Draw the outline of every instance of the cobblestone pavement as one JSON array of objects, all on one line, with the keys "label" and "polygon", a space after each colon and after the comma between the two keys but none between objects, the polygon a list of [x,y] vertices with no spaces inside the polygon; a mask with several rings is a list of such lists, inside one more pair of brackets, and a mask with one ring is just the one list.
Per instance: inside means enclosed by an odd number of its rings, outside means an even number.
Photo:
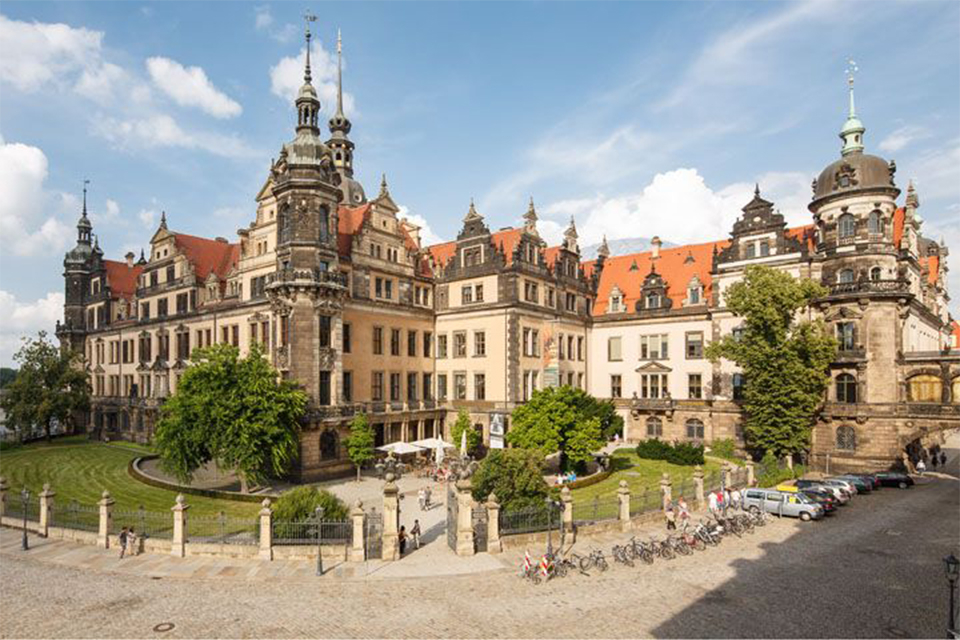
[{"label": "cobblestone pavement", "polygon": [[[536,587],[519,580],[511,569],[457,576],[344,580],[298,576],[254,583],[233,580],[152,578],[145,575],[92,571],[53,565],[4,549],[0,564],[0,637],[636,637],[942,637],[947,595],[941,557],[958,550],[957,516],[960,510],[957,478],[939,474],[906,491],[888,489],[860,498],[824,523],[804,523],[786,519],[693,556],[631,569],[619,566],[592,578],[578,575]],[[578,546],[608,545],[624,534],[611,534],[603,538],[580,542]],[[174,623],[171,631],[154,632],[155,624]],[[949,471],[960,476],[955,450]],[[517,561],[518,551],[500,558],[510,564]]]}]

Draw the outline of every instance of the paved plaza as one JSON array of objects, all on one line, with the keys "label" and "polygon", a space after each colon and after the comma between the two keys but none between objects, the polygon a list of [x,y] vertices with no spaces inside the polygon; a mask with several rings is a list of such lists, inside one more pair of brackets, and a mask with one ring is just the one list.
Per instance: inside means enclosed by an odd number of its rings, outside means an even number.
[{"label": "paved plaza", "polygon": [[[693,556],[632,569],[616,565],[601,575],[575,576],[534,587],[514,574],[522,551],[464,559],[454,557],[440,540],[394,564],[368,563],[368,570],[334,566],[323,578],[314,577],[312,563],[144,556],[120,562],[113,553],[61,542],[38,541],[33,552],[21,553],[17,531],[5,530],[0,537],[3,615],[0,630],[1,637],[632,637],[929,637],[943,635],[947,593],[941,557],[958,549],[957,515],[960,511],[957,449],[951,449],[950,474],[931,474],[910,491],[887,489],[858,499],[826,522],[808,524],[786,519]],[[577,552],[595,545],[605,549],[626,535],[617,533],[578,541]],[[155,624],[174,623],[171,631],[154,632]]]}]

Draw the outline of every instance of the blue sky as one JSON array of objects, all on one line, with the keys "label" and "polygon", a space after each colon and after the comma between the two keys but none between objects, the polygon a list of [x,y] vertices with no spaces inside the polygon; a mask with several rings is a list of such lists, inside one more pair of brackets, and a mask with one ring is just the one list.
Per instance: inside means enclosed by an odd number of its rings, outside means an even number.
[{"label": "blue sky", "polygon": [[[807,223],[811,179],[840,153],[837,133],[846,115],[846,60],[857,60],[857,109],[867,128],[866,151],[897,160],[900,187],[916,179],[927,235],[960,248],[960,4],[951,1],[847,2],[316,3],[314,63],[326,120],[332,107],[336,29],[343,29],[345,86],[359,178],[372,195],[386,172],[392,194],[430,238],[452,239],[472,197],[493,228],[517,223],[532,195],[546,236],[555,239],[573,214],[585,245],[607,237],[656,236],[677,243],[724,237],[758,180],[766,198],[774,200],[793,225]],[[20,333],[51,327],[62,306],[61,256],[73,242],[83,177],[91,180],[89,201],[96,231],[108,258],[145,246],[163,210],[176,231],[230,238],[253,218],[255,197],[281,144],[292,137],[294,116],[289,96],[301,77],[303,3],[4,2],[0,14],[0,361],[8,364]],[[959,266],[950,274],[957,300],[960,296]]]}]

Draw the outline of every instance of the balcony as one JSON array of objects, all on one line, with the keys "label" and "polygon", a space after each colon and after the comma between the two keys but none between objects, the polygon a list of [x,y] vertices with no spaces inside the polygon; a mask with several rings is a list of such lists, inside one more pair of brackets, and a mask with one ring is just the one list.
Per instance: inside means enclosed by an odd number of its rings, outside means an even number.
[{"label": "balcony", "polygon": [[304,282],[335,285],[346,288],[348,283],[346,273],[339,271],[326,271],[315,268],[311,269],[295,269],[290,268],[278,270],[274,273],[266,275],[265,286],[269,287],[269,285],[287,283],[300,283]]},{"label": "balcony", "polygon": [[866,352],[864,346],[859,345],[850,349],[839,349],[834,361],[836,363],[856,363],[866,361]]},{"label": "balcony", "polygon": [[905,280],[893,279],[895,280],[866,280],[857,282],[841,283],[835,284],[830,287],[830,295],[845,295],[867,293],[905,293],[909,292],[909,283]]}]

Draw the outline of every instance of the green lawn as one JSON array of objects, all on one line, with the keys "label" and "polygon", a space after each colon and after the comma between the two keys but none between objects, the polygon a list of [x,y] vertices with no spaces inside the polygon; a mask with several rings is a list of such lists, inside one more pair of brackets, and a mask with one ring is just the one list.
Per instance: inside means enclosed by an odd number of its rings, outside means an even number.
[{"label": "green lawn", "polygon": [[[141,504],[147,511],[169,513],[178,492],[147,486],[127,474],[128,462],[150,450],[144,446],[127,443],[102,444],[78,439],[58,439],[49,444],[37,443],[20,446],[0,453],[0,475],[6,478],[10,491],[7,498],[16,499],[24,484],[35,496],[47,481],[56,493],[55,504],[65,504],[75,500],[83,505],[96,505],[104,489],[108,490],[115,501],[115,510],[136,510]],[[222,510],[230,518],[253,519],[260,509],[259,504],[185,495],[192,516],[214,516]]]},{"label": "green lawn", "polygon": [[[673,485],[673,494],[676,498],[684,480],[691,482],[695,467],[676,465],[660,460],[641,459],[631,449],[620,449],[614,453],[612,463],[616,468],[625,466],[606,479],[593,485],[571,491],[575,503],[591,502],[597,497],[604,501],[616,498],[620,481],[624,479],[633,494],[648,489],[652,491],[659,490],[659,483],[664,471],[670,475]],[[718,471],[722,468],[716,459],[707,459],[703,467],[705,478]]]}]

